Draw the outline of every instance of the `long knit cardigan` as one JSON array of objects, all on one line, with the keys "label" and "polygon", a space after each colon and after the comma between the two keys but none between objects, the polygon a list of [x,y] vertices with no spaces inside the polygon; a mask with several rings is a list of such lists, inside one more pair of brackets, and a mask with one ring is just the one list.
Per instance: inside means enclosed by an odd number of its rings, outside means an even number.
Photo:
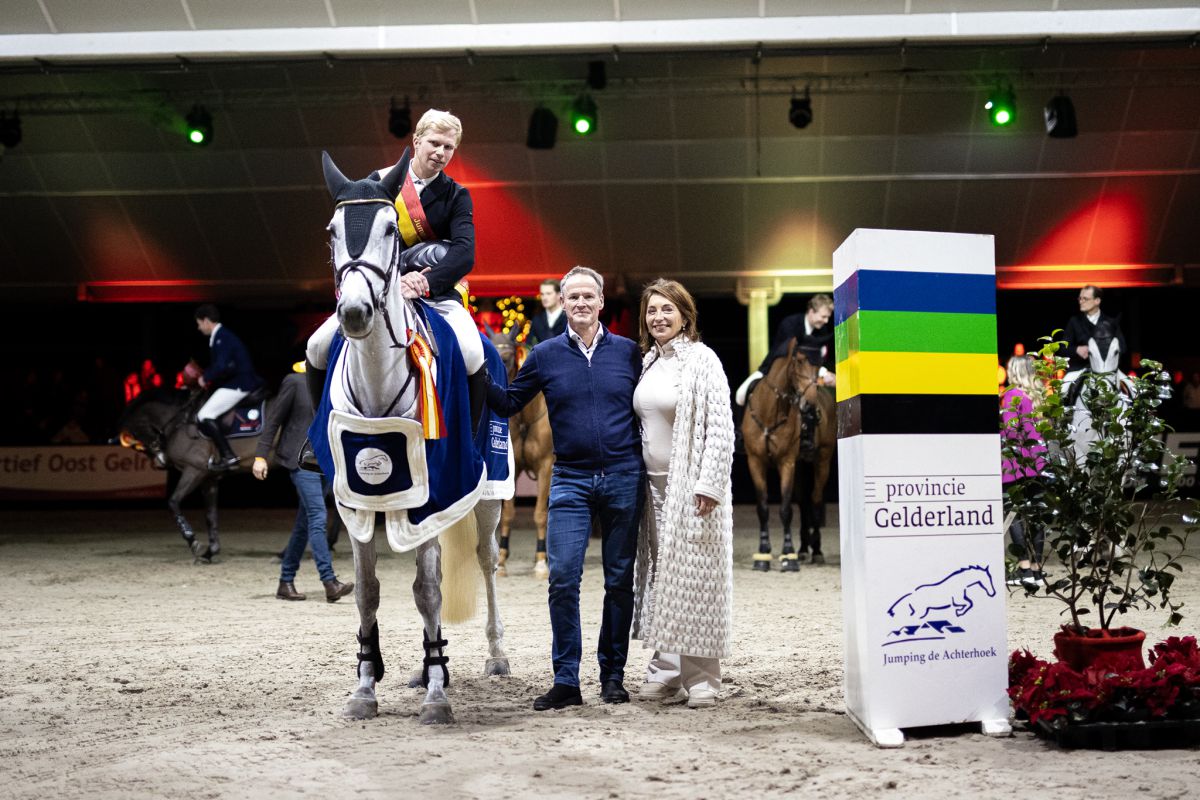
[{"label": "long knit cardigan", "polygon": [[[681,367],[664,504],[658,534],[656,558],[651,555],[646,528],[653,523],[653,505],[647,501],[640,534],[635,576],[635,609],[633,638],[643,640],[644,646],[663,652],[713,658],[729,656],[732,626],[732,529],[731,476],[734,436],[728,386],[722,364],[711,348],[679,336],[673,343]],[[707,516],[697,516],[694,496],[698,493],[719,501]],[[643,376],[659,355],[654,348],[643,358]]]}]

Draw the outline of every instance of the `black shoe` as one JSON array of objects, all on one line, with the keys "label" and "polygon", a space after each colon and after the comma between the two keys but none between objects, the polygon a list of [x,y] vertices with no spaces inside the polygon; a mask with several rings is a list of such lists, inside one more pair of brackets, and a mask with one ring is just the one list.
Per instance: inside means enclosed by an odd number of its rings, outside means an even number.
[{"label": "black shoe", "polygon": [[600,694],[601,700],[605,703],[612,704],[625,703],[629,702],[629,694],[625,689],[621,680],[615,679],[611,679],[604,682]]},{"label": "black shoe", "polygon": [[579,687],[555,683],[549,692],[535,699],[533,705],[534,711],[542,711],[552,709],[560,709],[572,706],[583,705]]}]

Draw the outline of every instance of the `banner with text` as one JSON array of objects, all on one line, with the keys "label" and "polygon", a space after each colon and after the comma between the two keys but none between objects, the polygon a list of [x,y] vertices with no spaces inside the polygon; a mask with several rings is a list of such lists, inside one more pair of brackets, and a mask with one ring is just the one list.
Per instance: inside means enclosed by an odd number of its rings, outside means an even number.
[{"label": "banner with text", "polygon": [[166,497],[166,471],[153,469],[149,459],[139,452],[118,446],[100,445],[20,447],[0,447],[0,498],[12,500],[70,499],[126,499]]}]

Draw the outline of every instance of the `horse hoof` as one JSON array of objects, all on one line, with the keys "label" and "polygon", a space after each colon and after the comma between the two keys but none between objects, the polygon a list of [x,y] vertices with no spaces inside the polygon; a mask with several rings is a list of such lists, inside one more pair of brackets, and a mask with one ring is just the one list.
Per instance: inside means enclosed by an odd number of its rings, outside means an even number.
[{"label": "horse hoof", "polygon": [[545,560],[535,562],[533,571],[534,577],[540,580],[546,580],[549,576],[549,569]]},{"label": "horse hoof", "polygon": [[372,698],[361,698],[352,696],[346,703],[342,711],[342,717],[350,719],[367,719],[374,718],[378,713],[378,708],[377,701]]},{"label": "horse hoof", "polygon": [[812,555],[811,562],[813,564],[825,564],[825,558],[823,554],[815,551]]},{"label": "horse hoof", "polygon": [[769,554],[766,559],[760,559],[756,558],[753,564],[754,571],[765,572],[770,572],[770,567]]},{"label": "horse hoof", "polygon": [[455,722],[449,703],[428,703],[422,705],[420,713],[420,724],[425,725],[452,724]]},{"label": "horse hoof", "polygon": [[780,570],[782,572],[799,572],[800,568],[798,559],[794,557],[781,559]]},{"label": "horse hoof", "polygon": [[510,670],[509,663],[507,658],[498,658],[490,657],[485,661],[484,676],[498,676],[505,677],[510,675]]}]

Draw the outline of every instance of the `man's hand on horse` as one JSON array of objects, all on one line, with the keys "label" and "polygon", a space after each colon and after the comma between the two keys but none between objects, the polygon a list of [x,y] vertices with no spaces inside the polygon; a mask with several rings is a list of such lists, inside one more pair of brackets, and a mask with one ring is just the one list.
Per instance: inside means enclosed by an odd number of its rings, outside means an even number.
[{"label": "man's hand on horse", "polygon": [[429,272],[431,268],[426,267],[423,271],[406,273],[400,277],[402,292],[402,296],[406,299],[413,299],[428,296],[430,292],[428,281],[424,274]]},{"label": "man's hand on horse", "polygon": [[701,494],[696,494],[695,497],[697,512],[697,516],[707,516],[717,505],[717,500]]}]

